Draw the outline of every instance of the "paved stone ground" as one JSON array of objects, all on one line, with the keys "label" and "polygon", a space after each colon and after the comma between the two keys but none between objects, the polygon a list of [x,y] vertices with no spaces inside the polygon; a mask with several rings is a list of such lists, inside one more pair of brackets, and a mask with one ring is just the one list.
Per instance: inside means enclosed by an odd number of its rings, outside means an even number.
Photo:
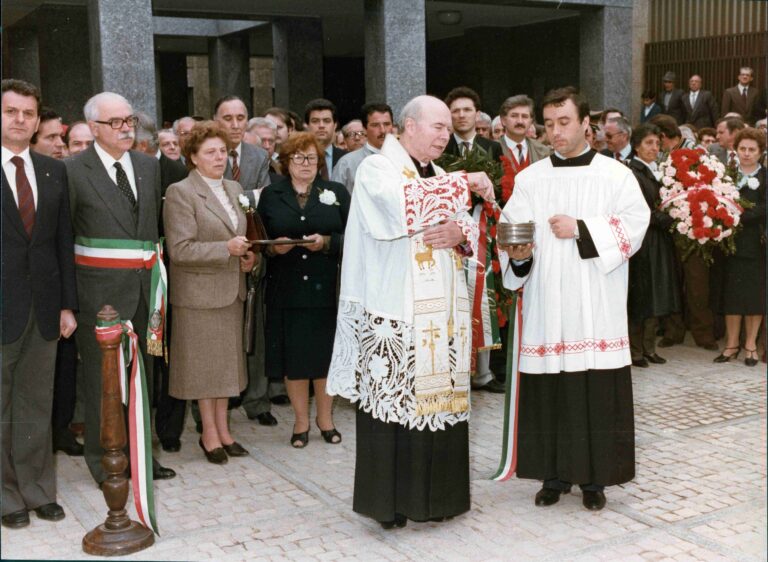
[{"label": "paved stone ground", "polygon": [[[289,406],[272,408],[281,424],[267,429],[247,420],[242,411],[233,413],[233,434],[252,452],[249,458],[232,460],[224,468],[207,463],[198,447],[195,430],[190,424],[184,434],[182,450],[177,454],[158,453],[163,463],[178,470],[178,478],[156,483],[157,513],[162,535],[151,549],[129,556],[126,560],[496,560],[577,561],[716,560],[766,560],[766,366],[748,368],[742,363],[713,365],[713,353],[687,345],[664,350],[668,365],[634,370],[637,437],[637,477],[631,484],[608,489],[608,507],[597,514],[584,510],[577,491],[550,508],[533,507],[536,482],[513,479],[503,484],[486,480],[497,466],[501,431],[502,396],[475,393],[470,431],[472,462],[472,511],[445,523],[411,523],[403,530],[383,531],[378,524],[351,511],[355,440],[353,408],[347,404],[337,406],[336,422],[345,439],[340,447],[325,444],[315,429],[305,450],[294,450],[287,445],[292,421]],[[43,522],[32,515],[32,525],[20,531],[2,530],[2,559],[84,559],[80,541],[86,531],[103,521],[106,511],[102,495],[90,479],[84,462],[58,453],[59,499],[68,516],[59,523]]]}]

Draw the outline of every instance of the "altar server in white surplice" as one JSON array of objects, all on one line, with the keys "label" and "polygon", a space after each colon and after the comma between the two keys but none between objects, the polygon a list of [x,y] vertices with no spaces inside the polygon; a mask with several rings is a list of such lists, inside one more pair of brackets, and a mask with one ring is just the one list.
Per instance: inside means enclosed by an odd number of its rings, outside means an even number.
[{"label": "altar server in white surplice", "polygon": [[401,139],[388,134],[379,153],[368,156],[358,167],[345,237],[337,331],[326,391],[358,402],[356,464],[353,509],[380,522],[384,528],[403,527],[408,521],[443,520],[467,511],[470,507],[468,434],[471,319],[462,257],[473,253],[467,241],[477,239],[477,227],[469,215],[470,191],[493,198],[492,184],[485,174],[445,173],[431,162],[441,155],[450,137],[451,114],[444,102],[429,96],[420,96],[407,103],[400,116]]},{"label": "altar server in white surplice", "polygon": [[511,260],[503,256],[504,285],[513,290],[524,287],[522,336],[519,358],[518,477],[543,480],[543,488],[535,495],[536,506],[552,505],[575,484],[581,485],[584,507],[597,511],[605,505],[604,487],[629,482],[635,475],[633,406],[627,316],[628,259],[638,250],[649,222],[649,210],[632,172],[620,163],[597,153],[584,141],[589,122],[589,106],[572,87],[551,91],[542,103],[546,130],[555,153],[524,170],[516,178],[513,194],[504,211],[512,222],[536,221],[535,245],[505,247]]}]

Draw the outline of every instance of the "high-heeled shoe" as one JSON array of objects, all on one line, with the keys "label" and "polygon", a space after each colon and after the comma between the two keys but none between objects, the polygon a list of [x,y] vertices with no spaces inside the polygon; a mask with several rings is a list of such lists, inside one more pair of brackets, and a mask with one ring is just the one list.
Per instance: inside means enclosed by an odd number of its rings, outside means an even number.
[{"label": "high-heeled shoe", "polygon": [[316,424],[322,436],[326,443],[333,444],[339,444],[342,440],[342,436],[335,427],[329,430],[323,430],[321,429],[318,422],[316,418]]},{"label": "high-heeled shoe", "polygon": [[[740,347],[726,347],[721,354],[716,357],[712,362],[719,363],[724,363],[733,360],[737,359],[740,352]],[[737,349],[736,353],[729,355],[725,355],[725,351]]]},{"label": "high-heeled shoe", "polygon": [[303,432],[297,433],[293,433],[290,440],[290,443],[292,447],[299,449],[306,447],[309,439],[309,430]]},{"label": "high-heeled shoe", "polygon": [[199,440],[199,446],[203,451],[208,462],[215,464],[227,464],[228,460],[228,457],[223,447],[218,447],[209,452],[204,445],[201,437]]},{"label": "high-heeled shoe", "polygon": [[751,353],[757,354],[757,349],[749,349],[745,347],[746,356],[744,362],[746,366],[753,367],[758,364],[758,358],[754,357],[750,357]]}]

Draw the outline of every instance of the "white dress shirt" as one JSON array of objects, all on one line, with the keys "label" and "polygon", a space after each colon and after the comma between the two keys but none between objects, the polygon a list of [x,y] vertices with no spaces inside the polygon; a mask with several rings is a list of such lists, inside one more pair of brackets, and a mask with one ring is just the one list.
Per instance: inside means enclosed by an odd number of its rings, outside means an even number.
[{"label": "white dress shirt", "polygon": [[2,167],[7,179],[15,201],[18,207],[18,195],[16,183],[16,166],[10,161],[14,156],[18,156],[22,158],[24,162],[24,169],[32,191],[35,208],[37,207],[37,189],[36,178],[33,165],[31,160],[29,147],[25,148],[21,153],[16,154],[4,146],[2,146]]},{"label": "white dress shirt", "polygon": [[694,107],[695,106],[698,93],[698,91],[691,91],[690,94],[690,103],[691,107]]},{"label": "white dress shirt", "polygon": [[469,139],[465,139],[461,138],[457,133],[453,133],[454,138],[459,148],[460,155],[461,153],[462,155],[465,147],[464,143],[467,142],[470,144],[468,150],[471,151],[474,147],[474,143],[476,136],[476,134]]},{"label": "white dress shirt", "polygon": [[114,166],[115,162],[119,162],[126,174],[134,196],[138,201],[138,196],[133,167],[129,151],[124,152],[120,159],[116,160],[102,148],[101,148],[97,140],[93,145],[111,180],[117,185],[117,171]]},{"label": "white dress shirt", "polygon": [[[507,146],[514,155],[516,159],[518,159],[520,163],[524,162],[528,155],[528,144],[525,138],[519,143],[510,138],[505,134],[503,137],[505,142]],[[522,155],[521,155],[516,145],[520,144],[522,148]]]}]

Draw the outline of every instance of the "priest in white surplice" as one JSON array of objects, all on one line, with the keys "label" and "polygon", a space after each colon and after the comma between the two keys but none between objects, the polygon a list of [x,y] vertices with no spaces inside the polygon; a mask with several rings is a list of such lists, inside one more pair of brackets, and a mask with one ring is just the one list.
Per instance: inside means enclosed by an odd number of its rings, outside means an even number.
[{"label": "priest in white surplice", "polygon": [[535,244],[504,248],[512,260],[501,258],[505,286],[511,289],[523,288],[523,322],[519,360],[519,395],[517,476],[544,481],[542,489],[536,494],[535,503],[540,506],[552,505],[575,484],[581,485],[583,506],[596,511],[605,505],[604,487],[629,482],[635,475],[633,406],[627,316],[628,259],[638,250],[649,222],[649,211],[633,173],[622,164],[592,151],[584,139],[589,123],[589,105],[571,87],[549,92],[542,104],[546,130],[555,154],[530,166],[516,177],[514,191],[504,210],[512,223],[536,221]]},{"label": "priest in white surplice", "polygon": [[468,213],[471,191],[493,199],[493,186],[485,174],[445,173],[431,162],[441,155],[450,137],[451,114],[443,102],[430,96],[420,96],[407,103],[400,116],[401,139],[387,135],[380,153],[368,156],[358,168],[345,237],[337,331],[326,391],[358,402],[356,467],[353,509],[380,522],[384,528],[403,527],[408,520],[443,520],[467,511],[470,507],[468,435],[471,320],[462,258],[473,251],[466,241],[477,239],[477,228]]}]

